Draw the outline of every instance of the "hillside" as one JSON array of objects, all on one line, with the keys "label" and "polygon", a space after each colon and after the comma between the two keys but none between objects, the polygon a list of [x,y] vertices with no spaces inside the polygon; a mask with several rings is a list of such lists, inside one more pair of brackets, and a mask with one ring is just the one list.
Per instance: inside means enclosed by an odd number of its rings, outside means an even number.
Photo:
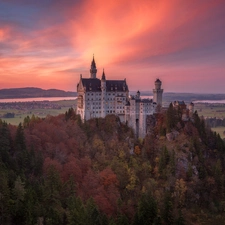
[{"label": "hillside", "polygon": [[0,89],[0,99],[19,98],[26,98],[45,97],[69,97],[76,96],[76,92],[67,92],[62,90],[52,89],[45,90],[40,88],[30,87],[26,87],[24,88],[18,88],[4,89]]},{"label": "hillside", "polygon": [[69,224],[109,224],[113,225],[164,224],[220,224],[225,218],[224,210],[225,182],[225,145],[221,138],[206,127],[203,120],[201,120],[195,112],[192,121],[182,122],[179,112],[170,107],[167,112],[163,112],[155,115],[156,125],[150,134],[143,140],[136,140],[132,131],[127,125],[120,122],[119,118],[113,115],[109,115],[105,118],[92,119],[83,123],[72,109],[58,117],[49,116],[44,119],[34,117],[25,119],[23,125],[16,127],[0,122],[0,182],[1,204],[0,210],[1,224],[38,224]]}]

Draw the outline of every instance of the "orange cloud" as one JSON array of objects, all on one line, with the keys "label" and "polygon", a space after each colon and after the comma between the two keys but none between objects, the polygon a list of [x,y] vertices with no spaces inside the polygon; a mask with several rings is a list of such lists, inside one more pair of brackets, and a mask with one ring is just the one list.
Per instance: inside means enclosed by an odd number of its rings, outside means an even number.
[{"label": "orange cloud", "polygon": [[169,6],[161,2],[141,0],[142,1],[128,1],[128,0],[118,3],[118,1],[106,1],[97,0],[93,1],[86,1],[79,9],[75,8],[69,13],[76,15],[79,14],[76,18],[67,25],[71,27],[72,39],[74,46],[83,52],[83,56],[86,60],[90,59],[90,55],[95,54],[104,65],[114,61],[115,59],[124,55],[125,54],[132,54],[138,46],[131,46],[127,45],[132,39],[152,28],[152,29],[158,25],[162,19],[163,15]]},{"label": "orange cloud", "polygon": [[[49,8],[41,8],[34,21],[26,21],[27,27],[15,22],[6,24],[0,29],[0,40],[3,44],[0,60],[0,88],[7,86],[37,86],[70,90],[75,90],[80,73],[88,77],[91,59],[94,53],[97,64],[99,77],[104,66],[107,78],[114,79],[122,79],[126,77],[129,82],[130,88],[134,90],[140,87],[145,90],[151,87],[156,78],[162,78],[164,83],[174,88],[174,83],[182,85],[182,81],[191,84],[191,79],[195,79],[198,73],[203,74],[203,70],[207,67],[207,78],[211,72],[216,70],[212,67],[220,68],[224,64],[220,59],[225,57],[222,49],[225,32],[221,31],[225,21],[224,14],[221,10],[224,6],[221,0],[199,2],[174,0],[167,1],[143,0],[127,0],[121,1],[111,0],[107,1],[97,0],[73,1],[60,1],[49,3]],[[221,52],[218,57],[219,48]],[[181,79],[181,74],[185,75]]]}]

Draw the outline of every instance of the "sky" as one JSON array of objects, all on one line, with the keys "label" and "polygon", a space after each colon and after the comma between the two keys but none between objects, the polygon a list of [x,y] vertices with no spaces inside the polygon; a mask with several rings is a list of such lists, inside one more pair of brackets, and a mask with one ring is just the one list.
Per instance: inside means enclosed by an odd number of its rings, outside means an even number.
[{"label": "sky", "polygon": [[154,87],[154,81],[158,78],[162,81],[163,92],[210,93],[225,93],[225,0],[113,0],[4,0],[0,0],[0,89],[24,87],[39,87],[45,89],[55,88],[67,91],[75,91],[81,73],[83,77],[90,77],[90,67],[93,55],[98,69],[97,77],[101,79],[103,68],[107,79],[126,79],[130,90],[151,91]]}]

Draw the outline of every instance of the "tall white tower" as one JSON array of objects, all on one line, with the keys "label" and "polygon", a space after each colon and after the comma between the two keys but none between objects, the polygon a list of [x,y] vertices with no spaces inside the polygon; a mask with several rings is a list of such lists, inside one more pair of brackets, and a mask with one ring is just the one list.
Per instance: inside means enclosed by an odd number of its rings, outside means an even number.
[{"label": "tall white tower", "polygon": [[163,89],[161,89],[162,82],[158,79],[155,81],[155,89],[153,89],[153,102],[155,102],[158,104],[156,105],[161,105],[162,107],[162,97]]}]

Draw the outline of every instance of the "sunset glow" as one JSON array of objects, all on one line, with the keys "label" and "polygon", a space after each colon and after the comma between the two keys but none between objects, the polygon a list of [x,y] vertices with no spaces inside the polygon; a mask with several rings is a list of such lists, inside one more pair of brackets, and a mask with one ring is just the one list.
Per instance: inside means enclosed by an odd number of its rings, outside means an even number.
[{"label": "sunset glow", "polygon": [[106,1],[100,0],[41,0],[37,1],[19,0],[0,0],[0,89],[20,87],[40,87],[46,89],[55,88],[68,91],[76,91],[76,86],[81,73],[84,77],[89,77],[90,64],[94,53],[98,71],[97,76],[100,78],[104,67],[107,79],[127,79],[130,90],[152,90],[154,79],[161,78],[165,92],[225,93],[225,16],[224,12],[225,0],[201,0],[197,1],[187,0],[172,0],[168,1],[162,0],[126,0],[120,1],[110,0]]}]

